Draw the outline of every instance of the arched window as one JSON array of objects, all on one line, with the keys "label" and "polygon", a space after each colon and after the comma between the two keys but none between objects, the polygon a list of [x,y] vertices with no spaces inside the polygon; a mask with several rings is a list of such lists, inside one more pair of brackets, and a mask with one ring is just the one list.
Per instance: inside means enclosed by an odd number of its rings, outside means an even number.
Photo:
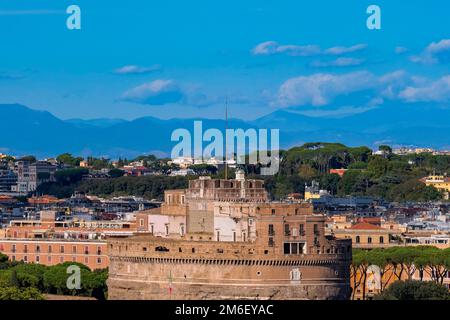
[{"label": "arched window", "polygon": [[356,236],[356,243],[360,243],[360,236]]}]

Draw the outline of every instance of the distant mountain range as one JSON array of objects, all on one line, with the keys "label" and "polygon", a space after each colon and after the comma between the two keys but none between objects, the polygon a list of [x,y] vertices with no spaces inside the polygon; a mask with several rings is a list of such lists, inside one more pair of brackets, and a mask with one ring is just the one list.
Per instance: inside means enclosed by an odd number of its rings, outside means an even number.
[{"label": "distant mountain range", "polygon": [[[39,111],[17,104],[0,104],[0,152],[21,156],[31,154],[41,157],[51,157],[65,152],[85,156],[106,156],[112,158],[125,157],[130,158],[143,154],[168,155],[175,143],[170,141],[171,133],[178,128],[184,128],[193,131],[193,120],[203,120],[203,129],[214,128],[223,129],[226,123],[221,119],[175,119],[163,120],[152,117],[144,117],[130,121],[119,119],[102,119],[86,120],[78,119],[62,120],[45,111]],[[384,143],[396,146],[402,145],[427,146],[439,149],[450,149],[450,109],[432,107],[417,104],[406,106],[385,106],[362,113],[339,118],[307,116],[283,110],[279,110],[253,121],[244,121],[232,118],[228,122],[228,128],[280,128],[280,143],[283,149],[307,142],[340,142],[350,146],[365,145],[371,147]]]}]

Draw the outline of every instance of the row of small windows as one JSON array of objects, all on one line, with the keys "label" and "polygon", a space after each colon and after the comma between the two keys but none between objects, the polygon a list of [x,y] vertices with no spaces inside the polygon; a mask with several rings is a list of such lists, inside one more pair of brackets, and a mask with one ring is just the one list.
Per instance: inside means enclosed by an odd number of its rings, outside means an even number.
[{"label": "row of small windows", "polygon": [[[179,234],[182,236],[186,235],[185,234],[185,228],[184,224],[180,224],[179,227]],[[170,232],[169,228],[169,224],[165,224],[164,229],[165,235],[168,236]],[[155,233],[155,227],[153,223],[151,224],[150,225],[150,233],[153,234]],[[141,220],[143,220],[142,218]]]},{"label": "row of small windows", "polygon": [[[299,209],[297,208],[295,208],[294,214],[297,215],[299,214]],[[276,214],[276,209],[271,209],[271,214],[274,215]],[[257,209],[259,210],[259,206]]]},{"label": "row of small windows", "polygon": [[[40,256],[35,256],[35,258],[34,262],[38,263],[42,262]],[[53,257],[51,256],[47,256],[47,262],[49,263],[53,262]],[[98,257],[96,260],[97,264],[101,264],[103,262],[102,258]],[[62,256],[60,256],[59,259],[59,263],[61,263],[65,262],[65,258]],[[25,262],[29,262],[28,256],[25,255],[22,260]],[[16,256],[14,255],[10,257],[12,261],[16,261]],[[84,261],[87,265],[89,263],[89,259],[86,257],[84,260]],[[76,257],[72,257],[72,262],[76,262],[77,261]]]},{"label": "row of small windows", "polygon": [[[355,241],[357,243],[361,243],[361,239],[360,236],[356,236]],[[373,238],[372,237],[368,237],[367,239],[367,243],[371,243],[373,242]],[[379,238],[379,243],[384,243],[384,238],[385,237],[381,236]]]},{"label": "row of small windows", "polygon": [[[38,244],[35,248],[35,252],[38,253],[42,252],[41,251],[41,246],[39,245]],[[84,249],[84,254],[88,254],[90,253],[89,248],[87,245]],[[59,251],[61,253],[65,253],[65,246],[60,246]],[[15,244],[13,244],[12,247],[12,251],[13,253],[17,252],[17,248]],[[24,245],[23,250],[24,253],[28,253],[28,245]],[[53,252],[53,248],[50,244],[48,247],[48,253],[52,253]],[[103,254],[102,253],[101,247],[97,247],[97,254],[99,255]],[[77,253],[77,246],[72,246],[72,253]]]},{"label": "row of small windows", "polygon": [[285,242],[283,246],[283,253],[286,254],[304,254],[305,243],[301,242]]},{"label": "row of small windows", "polygon": [[[292,228],[291,230],[291,225],[289,224],[285,224],[284,227],[284,235],[287,236],[305,236],[305,228],[304,224],[299,224],[299,228]],[[275,231],[274,226],[273,224],[269,224],[268,227],[268,234],[269,236],[273,236],[275,235]],[[318,235],[319,234],[320,234],[317,224],[314,224],[314,234]]]}]

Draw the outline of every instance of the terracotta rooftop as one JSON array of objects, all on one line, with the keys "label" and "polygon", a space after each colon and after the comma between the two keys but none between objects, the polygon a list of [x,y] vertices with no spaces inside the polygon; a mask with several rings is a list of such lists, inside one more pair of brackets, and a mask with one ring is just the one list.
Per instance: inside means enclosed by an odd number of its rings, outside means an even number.
[{"label": "terracotta rooftop", "polygon": [[384,228],[380,228],[382,227],[370,223],[364,222],[360,222],[350,227],[350,229],[357,230],[381,230]]}]

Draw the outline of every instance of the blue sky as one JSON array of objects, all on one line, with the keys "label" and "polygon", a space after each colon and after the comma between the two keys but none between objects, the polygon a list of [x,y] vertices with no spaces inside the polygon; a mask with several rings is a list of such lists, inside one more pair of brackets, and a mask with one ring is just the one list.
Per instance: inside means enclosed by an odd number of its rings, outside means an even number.
[{"label": "blue sky", "polygon": [[[285,109],[316,116],[340,116],[386,105],[406,105],[419,102],[441,107],[450,106],[450,25],[448,21],[450,2],[443,0],[405,0],[288,1],[206,0],[184,1],[179,0],[163,1],[134,0],[129,2],[88,0],[4,1],[0,2],[0,103],[20,103],[35,109],[47,110],[61,118],[120,118],[131,119],[143,116],[168,117],[223,117],[225,96],[229,97],[232,117],[253,119],[279,109]],[[366,8],[371,4],[380,5],[382,12],[382,30],[368,30],[366,26]],[[82,30],[66,29],[66,8],[73,3],[81,7]]]}]

